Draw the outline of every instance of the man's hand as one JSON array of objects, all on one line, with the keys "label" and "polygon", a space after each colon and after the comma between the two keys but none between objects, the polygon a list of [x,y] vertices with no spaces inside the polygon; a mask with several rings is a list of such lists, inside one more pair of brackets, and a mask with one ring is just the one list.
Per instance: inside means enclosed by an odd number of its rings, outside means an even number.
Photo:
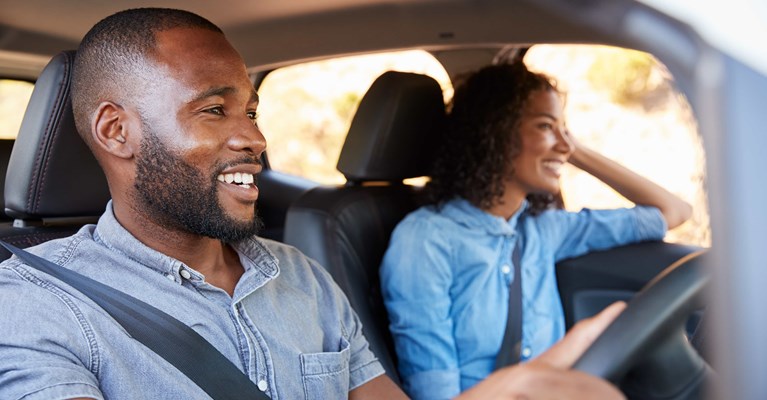
[{"label": "man's hand", "polygon": [[562,340],[534,360],[499,370],[471,389],[459,396],[454,400],[505,399],[525,400],[542,399],[624,399],[623,395],[612,385],[606,381],[586,373],[569,369],[573,364],[625,307],[625,302],[616,302],[596,316],[577,323]]}]

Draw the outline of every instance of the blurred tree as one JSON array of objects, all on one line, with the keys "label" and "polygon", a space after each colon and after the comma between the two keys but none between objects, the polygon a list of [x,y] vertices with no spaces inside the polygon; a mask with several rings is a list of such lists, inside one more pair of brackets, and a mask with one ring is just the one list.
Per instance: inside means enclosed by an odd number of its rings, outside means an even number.
[{"label": "blurred tree", "polygon": [[647,97],[655,98],[654,94],[665,86],[667,80],[658,72],[663,69],[653,56],[646,53],[631,50],[603,48],[595,57],[586,77],[594,89],[609,93],[611,100],[617,104],[626,106],[639,105],[647,105]]}]

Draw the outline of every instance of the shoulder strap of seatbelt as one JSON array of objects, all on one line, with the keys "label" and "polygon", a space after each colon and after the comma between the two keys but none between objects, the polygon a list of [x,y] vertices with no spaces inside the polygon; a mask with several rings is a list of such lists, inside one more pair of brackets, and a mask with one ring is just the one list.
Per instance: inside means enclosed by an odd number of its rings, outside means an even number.
[{"label": "shoulder strap of seatbelt", "polygon": [[521,344],[522,338],[522,315],[523,311],[522,306],[521,269],[521,252],[522,242],[520,234],[518,229],[518,237],[512,255],[513,280],[510,285],[509,290],[509,298],[507,322],[504,336],[499,353],[496,358],[495,368],[499,369],[505,366],[512,365],[518,363],[520,359]]},{"label": "shoulder strap of seatbelt", "polygon": [[170,315],[132,296],[4,242],[0,241],[3,246],[27,264],[66,283],[90,298],[109,314],[134,338],[159,355],[183,373],[215,400],[244,399],[264,400],[269,399],[247,376],[206,340],[195,331]]}]

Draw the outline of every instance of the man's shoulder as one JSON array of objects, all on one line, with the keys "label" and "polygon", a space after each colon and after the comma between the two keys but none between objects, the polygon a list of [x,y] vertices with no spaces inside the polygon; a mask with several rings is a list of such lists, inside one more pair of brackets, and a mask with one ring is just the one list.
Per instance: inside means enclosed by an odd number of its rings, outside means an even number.
[{"label": "man's shoulder", "polygon": [[[84,226],[75,233],[69,236],[53,239],[29,247],[23,248],[23,250],[58,264],[70,257],[75,247],[83,241],[92,240],[92,226]],[[21,260],[15,257],[10,257],[0,262],[0,268],[5,268],[12,266],[23,264]]]}]

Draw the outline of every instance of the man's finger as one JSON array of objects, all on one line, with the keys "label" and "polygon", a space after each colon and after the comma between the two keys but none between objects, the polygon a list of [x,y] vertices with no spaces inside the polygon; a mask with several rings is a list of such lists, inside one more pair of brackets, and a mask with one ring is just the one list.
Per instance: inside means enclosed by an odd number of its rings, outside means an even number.
[{"label": "man's finger", "polygon": [[545,362],[553,366],[564,369],[570,368],[575,362],[604,330],[626,307],[626,303],[621,301],[614,303],[595,316],[581,321],[574,326],[564,338],[538,357],[532,362]]}]

